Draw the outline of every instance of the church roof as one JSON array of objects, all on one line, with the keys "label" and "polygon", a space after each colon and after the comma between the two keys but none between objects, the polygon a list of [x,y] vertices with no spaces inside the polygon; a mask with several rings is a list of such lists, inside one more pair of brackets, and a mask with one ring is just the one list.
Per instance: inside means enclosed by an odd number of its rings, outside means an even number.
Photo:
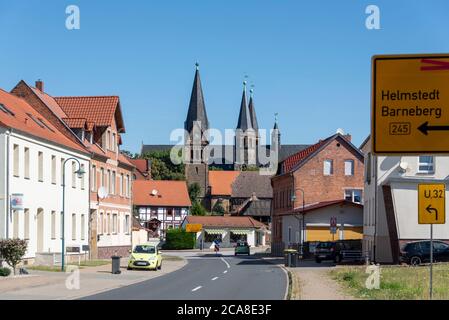
[{"label": "church roof", "polygon": [[245,131],[252,128],[251,119],[250,113],[247,106],[246,89],[246,84],[245,84],[242,96],[241,104],[237,127],[236,129],[240,129],[244,131]]},{"label": "church roof", "polygon": [[256,114],[253,99],[252,95],[251,95],[249,103],[249,110],[251,121],[252,128],[257,132],[259,128],[258,127],[257,117]]},{"label": "church roof", "polygon": [[204,99],[200,77],[199,70],[197,64],[194,80],[188,112],[184,127],[186,131],[191,132],[193,128],[194,121],[198,121],[201,122],[201,127],[202,131],[209,129],[209,124],[206,111]]}]

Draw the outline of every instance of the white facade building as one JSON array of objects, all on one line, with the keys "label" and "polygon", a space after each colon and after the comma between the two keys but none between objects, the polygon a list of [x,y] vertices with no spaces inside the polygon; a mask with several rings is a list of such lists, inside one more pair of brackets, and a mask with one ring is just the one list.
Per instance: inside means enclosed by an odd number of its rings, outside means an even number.
[{"label": "white facade building", "polygon": [[[88,245],[89,221],[89,155],[78,145],[64,136],[53,126],[41,118],[39,114],[22,100],[0,90],[0,234],[0,238],[18,238],[28,240],[28,250],[24,258],[34,260],[40,255],[47,255],[53,253],[59,253],[58,259],[60,260],[61,246],[62,194],[62,164],[66,159],[75,158],[81,163],[81,169],[87,172],[80,179],[75,172],[79,169],[76,159],[67,161],[65,167],[65,241],[66,247],[79,247],[82,254],[82,245]],[[13,194],[23,194],[23,210],[12,210],[10,199]]]},{"label": "white facade building", "polygon": [[[364,220],[364,249],[370,252],[372,260],[382,263],[397,263],[401,246],[408,242],[416,240],[430,239],[430,225],[418,225],[418,184],[423,183],[442,183],[447,185],[449,181],[449,157],[428,155],[416,156],[372,156],[371,151],[371,141],[369,138],[362,144],[361,148],[365,154],[365,165]],[[442,225],[433,225],[434,239],[449,241],[449,223]],[[448,188],[446,186],[446,199],[449,194]],[[445,202],[447,213],[449,203]]]}]

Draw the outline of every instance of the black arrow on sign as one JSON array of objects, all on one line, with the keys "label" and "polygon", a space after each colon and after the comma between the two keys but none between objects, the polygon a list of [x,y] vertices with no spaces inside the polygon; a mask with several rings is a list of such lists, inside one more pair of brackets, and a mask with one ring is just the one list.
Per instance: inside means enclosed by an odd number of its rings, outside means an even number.
[{"label": "black arrow on sign", "polygon": [[424,135],[428,135],[428,131],[449,131],[449,125],[443,126],[444,125],[436,126],[430,126],[428,122],[424,122],[420,127],[419,125],[418,130],[422,132]]},{"label": "black arrow on sign", "polygon": [[438,211],[435,207],[434,209],[430,204],[426,209],[426,211],[430,214],[435,214],[436,216],[436,220],[438,220]]}]

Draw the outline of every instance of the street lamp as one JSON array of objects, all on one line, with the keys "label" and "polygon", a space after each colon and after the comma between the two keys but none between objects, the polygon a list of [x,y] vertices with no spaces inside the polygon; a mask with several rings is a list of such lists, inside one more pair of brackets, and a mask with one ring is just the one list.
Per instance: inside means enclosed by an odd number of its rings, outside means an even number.
[{"label": "street lamp", "polygon": [[62,186],[63,190],[62,197],[62,216],[61,229],[62,227],[61,234],[61,244],[62,248],[61,253],[61,271],[64,271],[65,265],[65,166],[68,161],[76,161],[78,165],[78,170],[74,172],[76,174],[78,178],[82,178],[85,173],[85,172],[82,168],[80,163],[78,159],[74,158],[69,158],[64,161],[61,169],[63,174],[62,181]]},{"label": "street lamp", "polygon": [[[305,193],[303,189],[301,188],[295,188],[294,191],[293,196],[292,194],[291,200],[293,204],[293,211],[294,209],[294,202],[295,202],[297,198],[295,192],[296,194],[296,190],[298,190],[302,192],[302,211],[301,209],[302,217],[302,222],[301,241],[301,250],[303,250],[303,248],[305,240],[304,234],[305,228],[305,221],[304,223],[305,215],[305,211],[304,213],[305,207]],[[293,215],[298,221],[299,223],[301,220],[299,218],[294,215]],[[299,226],[299,229],[301,229],[301,226]]]}]

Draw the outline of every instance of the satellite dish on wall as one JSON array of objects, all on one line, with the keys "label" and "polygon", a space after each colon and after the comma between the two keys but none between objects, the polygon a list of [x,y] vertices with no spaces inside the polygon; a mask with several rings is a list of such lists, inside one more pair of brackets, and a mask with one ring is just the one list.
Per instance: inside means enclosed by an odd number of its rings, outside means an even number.
[{"label": "satellite dish on wall", "polygon": [[158,193],[159,192],[155,189],[154,188],[151,192],[152,197],[153,196],[156,196]]},{"label": "satellite dish on wall", "polygon": [[100,187],[98,190],[98,197],[101,199],[103,199],[107,197],[108,196],[108,192],[106,188],[104,187]]}]

